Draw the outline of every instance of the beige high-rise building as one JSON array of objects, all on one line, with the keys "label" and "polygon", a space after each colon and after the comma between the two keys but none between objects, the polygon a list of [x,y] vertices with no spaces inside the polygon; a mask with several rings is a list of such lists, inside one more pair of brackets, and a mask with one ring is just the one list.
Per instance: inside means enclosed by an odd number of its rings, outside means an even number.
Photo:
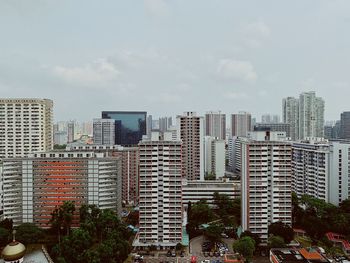
[{"label": "beige high-rise building", "polygon": [[225,140],[226,136],[226,115],[220,112],[214,112],[210,111],[205,114],[205,136],[208,136],[215,137],[221,140]]},{"label": "beige high-rise building", "polygon": [[178,140],[182,140],[182,176],[189,180],[204,180],[204,126],[203,117],[196,116],[196,112],[186,112],[181,116],[177,116],[177,130]]},{"label": "beige high-rise building", "polygon": [[53,146],[53,101],[48,99],[17,98],[11,99],[4,99],[0,99],[0,158],[23,157],[29,153],[47,151],[52,150]]},{"label": "beige high-rise building", "polygon": [[237,114],[232,114],[231,117],[231,135],[234,137],[246,137],[248,132],[251,131],[252,131],[252,121],[251,114],[247,112],[240,112]]}]

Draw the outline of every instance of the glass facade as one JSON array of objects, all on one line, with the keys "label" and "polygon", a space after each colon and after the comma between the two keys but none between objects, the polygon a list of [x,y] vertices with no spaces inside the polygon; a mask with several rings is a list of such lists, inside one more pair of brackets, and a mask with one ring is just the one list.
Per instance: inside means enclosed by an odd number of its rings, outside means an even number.
[{"label": "glass facade", "polygon": [[111,119],[115,120],[115,144],[126,146],[134,145],[138,144],[141,139],[142,141],[142,136],[146,134],[146,122],[147,112],[138,112],[130,111],[132,112],[114,111],[102,111],[102,119]]}]

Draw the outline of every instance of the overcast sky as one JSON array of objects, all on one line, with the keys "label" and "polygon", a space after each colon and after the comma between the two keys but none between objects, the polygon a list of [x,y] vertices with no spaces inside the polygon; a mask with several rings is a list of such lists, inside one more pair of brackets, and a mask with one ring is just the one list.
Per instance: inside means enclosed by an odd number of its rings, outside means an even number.
[{"label": "overcast sky", "polygon": [[350,0],[297,0],[289,1],[273,0],[238,1],[230,0],[33,0],[0,0],[0,97],[36,97],[53,99],[55,120],[90,120],[95,117],[100,117],[101,110],[144,110],[155,116],[176,115],[188,110],[203,113],[210,110],[220,110],[228,114],[240,111],[250,111],[258,120],[263,113],[281,114],[281,101],[283,97],[296,96],[303,91],[313,90],[326,101],[325,120],[338,119],[342,111],[350,110]]}]

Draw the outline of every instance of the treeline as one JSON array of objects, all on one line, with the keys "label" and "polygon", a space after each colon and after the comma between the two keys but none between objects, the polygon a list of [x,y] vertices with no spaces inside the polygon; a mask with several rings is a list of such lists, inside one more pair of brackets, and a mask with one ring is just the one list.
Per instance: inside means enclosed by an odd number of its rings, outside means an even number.
[{"label": "treeline", "polygon": [[131,247],[128,241],[132,235],[131,231],[127,229],[126,225],[120,221],[115,213],[111,210],[106,209],[102,210],[93,205],[84,205],[79,209],[80,217],[80,227],[70,230],[70,225],[73,218],[73,213],[75,210],[74,203],[70,202],[65,202],[62,206],[56,209],[52,214],[52,220],[51,220],[53,231],[57,233],[57,239],[58,243],[53,246],[51,250],[51,254],[55,262],[60,263],[81,263],[85,262],[98,263],[114,263],[123,262],[131,251]]},{"label": "treeline", "polygon": [[343,235],[350,239],[350,200],[348,199],[341,202],[339,206],[336,206],[319,199],[304,195],[299,199],[294,192],[292,196],[293,216],[293,227],[305,230],[308,236],[315,240],[325,240],[325,233],[330,232],[335,232]]}]

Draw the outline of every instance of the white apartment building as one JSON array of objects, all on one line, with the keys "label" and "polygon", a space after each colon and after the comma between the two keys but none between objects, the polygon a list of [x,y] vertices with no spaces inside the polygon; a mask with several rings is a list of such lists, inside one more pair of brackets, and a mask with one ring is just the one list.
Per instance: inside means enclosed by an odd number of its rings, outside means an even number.
[{"label": "white apartment building", "polygon": [[133,244],[134,247],[146,247],[152,245],[164,248],[174,248],[176,244],[182,242],[182,221],[183,217],[182,204],[182,178],[181,161],[182,157],[181,142],[179,141],[161,140],[159,132],[152,132],[151,140],[144,140],[139,143],[139,154],[140,158],[139,173],[139,232]]},{"label": "white apartment building", "polygon": [[204,126],[203,117],[196,116],[196,112],[186,112],[181,116],[177,116],[177,139],[182,141],[182,173],[183,177],[189,180],[204,180],[204,158],[203,154],[204,152]]},{"label": "white apartment building", "polygon": [[294,140],[303,139],[313,137],[324,137],[324,101],[321,97],[316,97],[316,93],[313,91],[308,92],[300,93],[299,99],[291,97],[284,98],[282,102],[283,122],[290,124],[290,137]]},{"label": "white apartment building", "polygon": [[225,157],[226,159],[225,141],[209,136],[205,136],[205,150],[204,154],[205,166],[205,174],[209,175],[210,174],[215,175],[216,179],[218,179],[224,177],[225,173]]},{"label": "white apartment building", "polygon": [[288,123],[290,126],[290,136],[292,140],[295,140],[299,138],[299,100],[293,97],[287,97],[282,100],[282,107],[283,123]]},{"label": "white apartment building", "polygon": [[205,114],[205,136],[209,136],[218,138],[222,140],[226,140],[226,115],[220,112],[221,111],[217,112],[210,111]]},{"label": "white apartment building", "polygon": [[106,119],[97,118],[93,119],[93,138],[94,144],[99,145],[114,145],[115,143],[115,120],[111,119]]},{"label": "white apartment building", "polygon": [[28,98],[8,99],[0,99],[0,159],[12,157],[22,157],[32,152],[47,151],[53,149],[53,104],[52,100],[46,99],[32,99]]},{"label": "white apartment building", "polygon": [[226,195],[231,199],[239,198],[241,193],[241,185],[240,181],[221,180],[217,180],[213,181],[212,180],[200,181],[191,181],[183,180],[182,185],[182,189],[183,195],[182,197],[183,205],[187,207],[189,202],[193,204],[202,200],[206,200],[210,206],[213,202],[213,196],[215,192]]},{"label": "white apartment building", "polygon": [[281,136],[273,132],[251,132],[248,138],[241,139],[242,147],[242,169],[241,173],[242,209],[242,226],[244,231],[247,230],[259,235],[263,242],[266,242],[268,237],[268,227],[271,223],[279,221],[291,225],[291,213],[292,209],[291,198],[291,171],[291,161],[292,149],[290,143],[282,140],[278,140]]},{"label": "white apartment building", "polygon": [[252,130],[252,121],[251,114],[246,112],[240,112],[237,114],[232,114],[231,117],[231,133],[232,137],[246,137],[248,132]]},{"label": "white apartment building", "polygon": [[308,137],[324,137],[324,101],[321,97],[316,97],[315,91],[305,92],[299,95],[299,138],[304,139]]},{"label": "white apartment building", "polygon": [[350,143],[342,142],[329,142],[323,139],[310,139],[302,142],[294,142],[293,145],[292,174],[293,178],[292,183],[292,190],[300,197],[305,194],[306,194],[333,204],[337,205],[349,197],[349,181],[350,183],[349,174],[349,159]]},{"label": "white apartment building", "polygon": [[111,209],[120,215],[121,211],[121,162],[120,158],[108,156],[104,153],[82,152],[55,152],[32,153],[27,157],[3,159],[3,170],[1,174],[1,181],[3,185],[3,211],[4,217],[12,219],[15,226],[25,222],[34,223],[40,227],[46,228],[50,227],[51,214],[56,207],[63,204],[64,201],[74,201],[76,209],[73,219],[73,226],[79,226],[79,207],[83,204],[94,204],[103,209]]}]

